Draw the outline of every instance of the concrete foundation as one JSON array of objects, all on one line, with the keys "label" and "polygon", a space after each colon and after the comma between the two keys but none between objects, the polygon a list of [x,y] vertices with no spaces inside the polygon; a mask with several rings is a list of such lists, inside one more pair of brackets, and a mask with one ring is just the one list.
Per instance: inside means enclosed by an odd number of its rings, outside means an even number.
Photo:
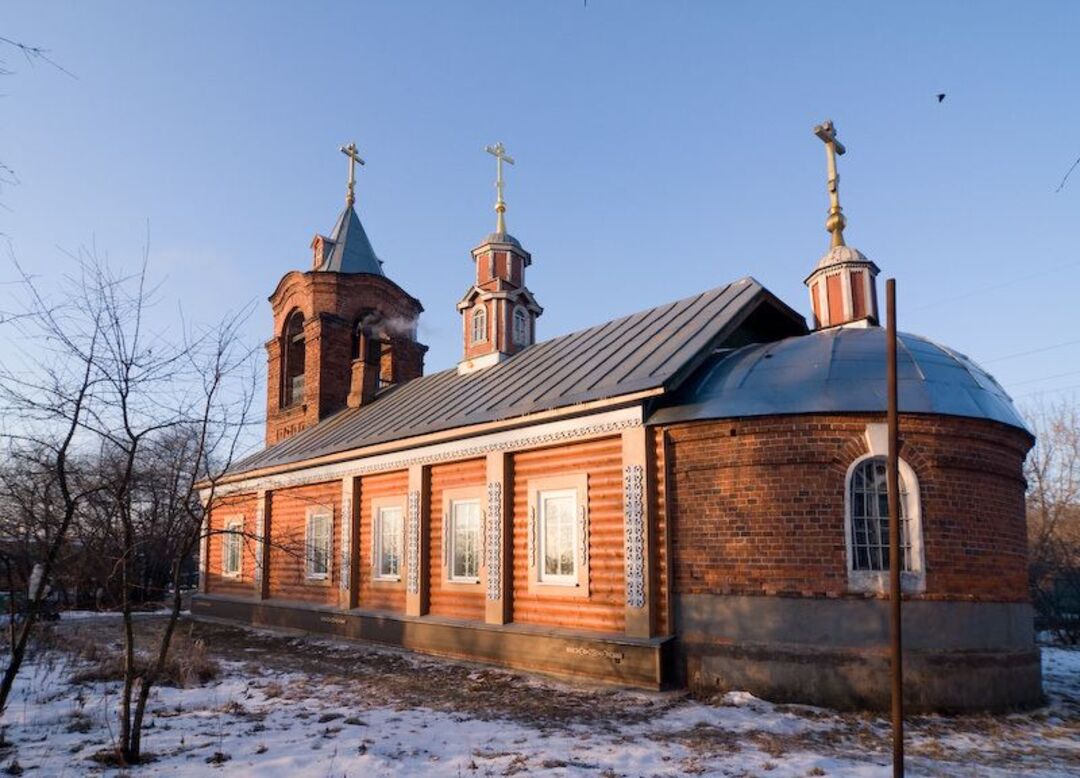
[{"label": "concrete foundation", "polygon": [[[698,691],[747,690],[768,700],[819,705],[842,709],[888,709],[890,680],[888,601],[873,599],[823,599],[705,595],[684,595],[675,598],[679,669],[683,682]],[[951,712],[1008,710],[1036,706],[1042,701],[1039,651],[1034,642],[1032,609],[1028,604],[924,601],[916,600],[903,604],[905,701],[910,710]]]},{"label": "concrete foundation", "polygon": [[649,689],[660,689],[670,676],[670,668],[674,663],[673,638],[631,638],[618,635],[594,635],[518,624],[496,625],[452,620],[429,616],[411,617],[395,613],[349,610],[291,602],[195,595],[191,609],[193,618],[224,620],[266,627],[286,628],[395,645],[420,652],[530,670],[563,677],[581,678]]}]

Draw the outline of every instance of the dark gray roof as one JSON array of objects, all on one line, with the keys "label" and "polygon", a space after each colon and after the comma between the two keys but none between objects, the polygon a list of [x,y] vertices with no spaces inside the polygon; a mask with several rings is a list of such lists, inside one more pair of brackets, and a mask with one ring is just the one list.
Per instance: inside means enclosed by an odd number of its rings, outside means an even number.
[{"label": "dark gray roof", "polygon": [[670,388],[691,373],[705,356],[737,331],[740,325],[766,300],[774,307],[771,319],[778,321],[784,335],[803,329],[802,319],[754,280],[749,278],[700,294],[534,345],[496,365],[459,375],[455,368],[415,379],[382,394],[373,403],[358,409],[347,409],[233,466],[233,473],[281,465],[379,443],[608,398],[660,387]]},{"label": "dark gray roof", "polygon": [[[648,419],[655,423],[782,414],[844,412],[886,412],[886,331],[879,327],[859,328],[841,327],[753,346],[714,356]],[[900,333],[898,355],[898,390],[900,411],[911,413],[930,413],[992,420],[1027,430],[1026,425],[1005,391],[989,374],[964,355],[919,336]]]},{"label": "dark gray roof", "polygon": [[491,243],[497,244],[502,243],[512,245],[521,249],[521,243],[514,237],[508,233],[493,232],[487,235],[483,241],[478,245],[483,245]]},{"label": "dark gray roof", "polygon": [[382,263],[376,256],[369,239],[354,209],[350,206],[346,206],[339,216],[336,224],[327,241],[332,244],[326,260],[315,270],[348,273],[363,273],[383,276]]}]

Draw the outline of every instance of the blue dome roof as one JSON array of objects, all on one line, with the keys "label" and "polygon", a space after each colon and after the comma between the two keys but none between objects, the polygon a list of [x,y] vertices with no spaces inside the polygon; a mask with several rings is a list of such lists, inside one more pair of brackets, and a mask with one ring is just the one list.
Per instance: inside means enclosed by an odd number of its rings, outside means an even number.
[{"label": "blue dome roof", "polygon": [[[789,414],[886,411],[886,330],[879,327],[840,327],[715,354],[649,419],[650,423]],[[1011,399],[993,377],[965,356],[919,336],[900,333],[898,353],[899,411],[978,418],[995,421],[1029,431]]]}]

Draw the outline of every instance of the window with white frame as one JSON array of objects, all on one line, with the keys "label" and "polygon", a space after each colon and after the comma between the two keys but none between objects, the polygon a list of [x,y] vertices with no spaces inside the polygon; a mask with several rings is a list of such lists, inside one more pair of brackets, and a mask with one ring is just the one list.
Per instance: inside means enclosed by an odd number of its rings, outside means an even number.
[{"label": "window with white frame", "polygon": [[529,322],[528,315],[524,307],[518,306],[514,308],[513,319],[513,340],[516,345],[526,345],[530,342],[529,335]]},{"label": "window with white frame", "polygon": [[225,530],[222,541],[222,575],[229,577],[239,577],[241,573],[242,556],[243,524],[243,518],[229,519],[225,524]]},{"label": "window with white frame", "polygon": [[403,543],[403,509],[400,505],[378,507],[375,519],[374,532],[374,574],[376,579],[396,581],[400,580]]},{"label": "window with white frame", "polygon": [[487,340],[487,312],[485,306],[481,305],[472,310],[472,343],[483,342]]},{"label": "window with white frame", "polygon": [[578,522],[577,489],[560,489],[539,492],[539,577],[541,584],[574,585],[578,583],[577,567],[578,551]]},{"label": "window with white frame", "polygon": [[480,565],[481,523],[481,508],[479,499],[450,500],[448,515],[447,539],[448,549],[449,580],[453,582],[466,583],[475,583],[479,581]]},{"label": "window with white frame", "polygon": [[333,524],[332,513],[321,509],[309,512],[307,519],[305,553],[306,565],[306,577],[310,580],[325,580],[329,577],[332,543],[332,532]]},{"label": "window with white frame", "polygon": [[[849,554],[848,568],[854,580],[878,578],[889,570],[889,517],[886,457],[872,456],[856,462],[849,472],[847,490],[847,538]],[[920,512],[918,496],[913,471],[901,460],[899,481],[900,501],[900,540],[903,577],[909,580],[922,573]]]}]

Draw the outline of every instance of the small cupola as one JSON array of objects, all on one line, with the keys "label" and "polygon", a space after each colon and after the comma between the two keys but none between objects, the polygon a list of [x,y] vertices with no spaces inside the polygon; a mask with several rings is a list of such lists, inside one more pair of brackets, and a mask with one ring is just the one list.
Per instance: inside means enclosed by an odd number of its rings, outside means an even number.
[{"label": "small cupola", "polygon": [[464,350],[458,373],[470,372],[503,361],[535,342],[535,322],[543,310],[525,285],[525,270],[531,263],[531,256],[506,229],[502,163],[515,164],[500,142],[484,149],[497,159],[496,231],[490,234],[471,252],[475,271],[474,282],[457,306],[463,318]]},{"label": "small cupola", "polygon": [[878,322],[878,309],[876,292],[876,278],[879,268],[860,251],[846,245],[843,234],[846,223],[839,200],[836,157],[846,153],[846,148],[839,142],[832,120],[827,120],[813,131],[825,143],[827,160],[830,207],[826,222],[826,229],[831,235],[831,247],[804,282],[809,289],[814,329],[820,329],[849,324],[861,323],[867,326],[876,326]]}]

